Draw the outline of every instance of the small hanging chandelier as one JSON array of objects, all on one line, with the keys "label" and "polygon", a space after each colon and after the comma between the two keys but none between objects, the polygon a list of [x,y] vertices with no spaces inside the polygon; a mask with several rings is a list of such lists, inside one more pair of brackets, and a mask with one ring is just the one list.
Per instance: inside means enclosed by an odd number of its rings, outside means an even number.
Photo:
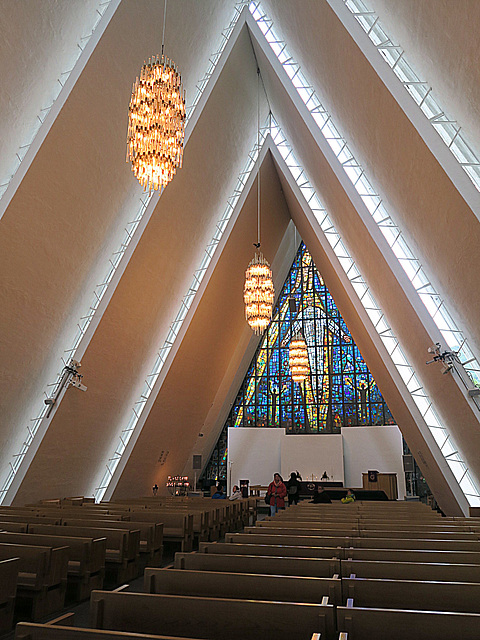
[{"label": "small hanging chandelier", "polygon": [[247,322],[257,335],[263,333],[271,320],[274,301],[274,288],[272,274],[269,264],[266,260],[261,252],[257,253],[249,264],[245,274],[244,294],[245,312]]},{"label": "small hanging chandelier", "polygon": [[177,169],[182,166],[184,134],[186,117],[185,98],[181,77],[173,61],[164,56],[164,43],[166,8],[165,0],[164,19],[161,56],[153,56],[142,67],[140,74],[133,85],[129,109],[129,118],[127,140],[127,162],[131,161],[133,173],[145,190],[158,190],[167,185],[173,178]]},{"label": "small hanging chandelier", "polygon": [[[257,250],[245,273],[244,293],[245,313],[247,322],[257,335],[262,334],[267,327],[271,319],[275,295],[272,272],[269,264],[260,250],[260,170],[258,170],[257,181],[257,243],[253,243]],[[257,138],[258,160],[260,156],[259,100],[260,69],[257,69],[258,78],[257,89]]]},{"label": "small hanging chandelier", "polygon": [[298,332],[291,341],[289,347],[289,365],[292,378],[294,381],[299,383],[305,380],[308,375],[309,375],[310,371],[307,346],[303,336]]}]

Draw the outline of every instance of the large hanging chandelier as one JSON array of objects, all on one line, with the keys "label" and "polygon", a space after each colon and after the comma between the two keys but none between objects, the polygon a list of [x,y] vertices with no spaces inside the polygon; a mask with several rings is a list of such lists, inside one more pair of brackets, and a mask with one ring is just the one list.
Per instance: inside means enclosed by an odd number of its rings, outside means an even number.
[{"label": "large hanging chandelier", "polygon": [[307,346],[303,336],[298,332],[291,341],[289,347],[289,365],[292,378],[294,381],[299,383],[305,380],[308,375],[309,375],[310,371]]},{"label": "large hanging chandelier", "polygon": [[[253,243],[257,250],[245,273],[244,293],[245,313],[247,322],[257,335],[262,334],[267,327],[271,319],[275,295],[272,272],[269,264],[260,250],[260,170],[258,170],[257,181],[257,243]],[[257,137],[258,163],[260,155],[259,101],[260,70],[257,69]]]},{"label": "large hanging chandelier", "polygon": [[274,289],[272,272],[268,263],[261,252],[257,253],[249,264],[245,274],[244,294],[245,312],[247,322],[257,335],[263,333],[271,320],[274,301]]},{"label": "large hanging chandelier", "polygon": [[[173,178],[177,169],[182,166],[184,134],[186,117],[185,98],[181,77],[174,63],[163,55],[164,45],[162,41],[162,55],[150,58],[143,66],[133,85],[129,109],[129,118],[127,140],[127,161],[131,161],[133,173],[145,190],[158,190],[167,185]],[[163,39],[165,30],[166,4],[165,0]]]}]

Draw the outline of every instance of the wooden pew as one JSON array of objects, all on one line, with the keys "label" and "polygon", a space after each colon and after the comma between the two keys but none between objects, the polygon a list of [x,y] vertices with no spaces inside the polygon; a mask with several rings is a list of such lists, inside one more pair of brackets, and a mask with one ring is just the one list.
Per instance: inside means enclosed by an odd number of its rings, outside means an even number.
[{"label": "wooden pew", "polygon": [[22,622],[17,624],[15,632],[15,640],[196,640],[193,638],[160,635],[142,634],[134,632],[126,632],[85,628],[79,627],[47,624],[29,623]]},{"label": "wooden pew", "polygon": [[329,578],[274,575],[204,571],[146,568],[144,576],[144,592],[149,593],[194,596],[200,596],[212,598],[228,598],[310,603],[319,603],[323,596],[327,596],[330,603],[334,605],[342,603],[341,579],[337,576]]},{"label": "wooden pew", "polygon": [[224,571],[232,573],[261,573],[273,575],[279,575],[323,577],[330,577],[340,573],[340,560],[336,559],[265,556],[232,555],[193,553],[187,554],[178,552],[175,556],[174,568],[201,571]]},{"label": "wooden pew", "polygon": [[22,522],[10,522],[0,521],[0,531],[4,531],[20,533],[26,533],[28,529],[28,525],[26,522],[20,523]]},{"label": "wooden pew", "polygon": [[[321,522],[317,524],[310,521],[286,521],[280,520],[262,521],[257,522],[254,528],[259,528],[283,530],[287,532],[302,530],[315,531],[317,535],[340,536],[359,536],[359,528],[357,524],[334,524],[334,526],[329,526],[325,523]],[[251,529],[250,527],[245,529]]]},{"label": "wooden pew", "polygon": [[143,511],[130,512],[130,523],[141,522],[159,523],[163,524],[163,538],[165,542],[179,543],[181,550],[187,552],[192,550],[194,534],[193,533],[193,515],[180,512],[141,510]]},{"label": "wooden pew", "polygon": [[372,578],[387,578],[397,580],[406,580],[462,582],[480,583],[480,565],[462,564],[426,563],[395,562],[387,561],[351,560],[341,560],[341,577],[350,577],[351,573],[359,577]]},{"label": "wooden pew", "polygon": [[135,631],[139,633],[163,633],[173,635],[187,635],[194,629],[197,636],[214,640],[264,640],[269,637],[278,640],[310,640],[313,632],[320,632],[322,639],[333,640],[334,632],[334,610],[325,597],[322,604],[302,604],[294,603],[168,595],[140,594],[129,592],[116,593],[101,591],[93,591],[91,598],[91,626],[96,628],[129,631]]},{"label": "wooden pew", "polygon": [[91,538],[55,535],[46,535],[29,533],[21,534],[0,532],[0,543],[7,543],[33,545],[50,547],[63,546],[67,547],[68,564],[67,583],[67,588],[76,600],[82,600],[88,598],[92,590],[102,588],[105,572],[106,538]]},{"label": "wooden pew", "polygon": [[[249,535],[254,536],[256,542],[260,542],[263,536],[267,536],[270,540],[269,544],[282,544],[281,538],[285,538],[285,544],[302,545],[312,545],[315,538],[317,542],[316,546],[334,546],[366,548],[390,548],[411,549],[414,545],[416,549],[424,549],[474,551],[480,551],[480,540],[469,540],[422,538],[387,538],[335,536],[319,535],[321,531],[313,529],[297,529],[257,527],[246,527],[243,534],[232,534],[236,535]],[[309,542],[300,540],[306,537],[310,538]],[[231,537],[227,533],[226,540],[231,541]],[[298,542],[292,542],[296,537]],[[240,542],[246,542],[243,538]]]},{"label": "wooden pew", "polygon": [[477,533],[465,531],[442,531],[420,530],[394,530],[392,524],[392,529],[368,530],[360,529],[359,537],[377,538],[382,537],[387,538],[422,539],[453,540],[478,541],[479,537]]},{"label": "wooden pew", "polygon": [[282,523],[278,522],[260,522],[254,527],[245,527],[244,533],[262,533],[263,531],[280,534],[293,535],[341,536],[345,537],[384,538],[415,539],[456,540],[461,540],[473,542],[478,542],[479,536],[473,532],[464,531],[444,532],[416,531],[404,530],[398,531],[394,530],[393,524],[391,529],[373,530],[364,530],[352,527],[339,527],[335,529],[328,529],[319,524],[318,526],[311,523],[305,523],[293,524],[289,522]]},{"label": "wooden pew", "polygon": [[163,524],[150,522],[113,521],[105,521],[102,519],[79,519],[63,518],[63,523],[65,526],[82,527],[102,527],[140,531],[140,544],[139,549],[141,554],[145,555],[145,561],[155,566],[161,563],[163,550]]},{"label": "wooden pew", "polygon": [[29,523],[37,523],[57,525],[61,523],[61,517],[54,517],[42,516],[38,514],[34,513],[10,514],[2,513],[0,519],[5,523],[22,523],[20,524]]},{"label": "wooden pew", "polygon": [[334,558],[339,558],[343,557],[343,548],[338,547],[334,548],[299,546],[251,544],[216,543],[200,543],[199,549],[199,553],[215,554],[244,555],[268,555],[288,557]]},{"label": "wooden pew", "polygon": [[61,609],[64,605],[66,589],[68,559],[67,548],[63,546],[52,547],[24,545],[20,544],[2,543],[0,547],[0,560],[9,559],[16,556],[19,560],[16,599],[16,604],[20,605],[21,601],[28,600],[31,605],[32,619],[37,620],[43,617]]},{"label": "wooden pew", "polygon": [[380,561],[385,560],[399,562],[414,562],[463,564],[480,564],[480,552],[462,551],[443,551],[427,549],[422,550],[412,549],[383,549],[355,548],[350,547],[343,549],[344,554],[341,558],[350,558],[354,560],[376,560]]},{"label": "wooden pew", "polygon": [[118,582],[125,582],[138,576],[139,566],[138,560],[140,539],[140,532],[121,529],[106,528],[60,526],[36,524],[29,526],[29,532],[45,535],[64,535],[77,537],[106,538],[106,550],[105,563],[106,571],[114,574],[114,579]]},{"label": "wooden pew", "polygon": [[266,529],[260,536],[252,533],[238,533],[226,534],[225,539],[226,543],[253,544],[283,545],[296,546],[327,547],[331,548],[349,546],[350,539],[343,538],[333,538],[329,537],[301,535],[295,536],[277,534],[271,535]]},{"label": "wooden pew", "polygon": [[0,636],[10,631],[12,627],[16,592],[18,575],[20,562],[18,558],[11,558],[0,561]]},{"label": "wooden pew", "polygon": [[354,601],[350,601],[346,607],[342,606],[337,607],[337,627],[339,631],[348,633],[348,640],[383,640],[387,637],[391,640],[419,639],[424,640],[478,640],[480,624],[480,614],[448,613],[443,612],[403,610],[372,608],[363,608],[354,606]]},{"label": "wooden pew", "polygon": [[469,613],[479,613],[480,583],[470,583],[431,581],[378,579],[351,577],[347,578],[342,578],[342,591],[344,602],[349,598],[353,598],[356,606],[363,607],[444,611],[453,611]]},{"label": "wooden pew", "polygon": [[480,551],[480,541],[462,540],[451,540],[415,538],[375,538],[371,537],[365,538],[360,537],[351,539],[352,544],[347,546],[353,546],[359,548],[375,548],[380,549],[384,548],[399,549],[410,549],[414,547],[419,550],[433,550],[456,551],[472,551],[476,552]]}]

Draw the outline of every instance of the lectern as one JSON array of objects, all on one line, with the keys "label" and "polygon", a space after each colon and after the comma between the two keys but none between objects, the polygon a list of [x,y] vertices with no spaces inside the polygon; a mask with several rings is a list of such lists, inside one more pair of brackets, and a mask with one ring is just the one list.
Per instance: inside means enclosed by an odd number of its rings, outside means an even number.
[{"label": "lectern", "polygon": [[398,500],[397,473],[377,473],[377,482],[370,482],[368,473],[362,473],[363,489],[370,490],[384,491],[389,500]]}]

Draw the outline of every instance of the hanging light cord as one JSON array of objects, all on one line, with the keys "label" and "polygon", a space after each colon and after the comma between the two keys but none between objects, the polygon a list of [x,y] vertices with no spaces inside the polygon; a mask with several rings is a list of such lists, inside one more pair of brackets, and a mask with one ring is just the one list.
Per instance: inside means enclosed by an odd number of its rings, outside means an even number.
[{"label": "hanging light cord", "polygon": [[162,42],[162,47],[161,51],[163,57],[164,54],[164,47],[165,35],[166,15],[167,4],[167,0],[165,0],[164,5],[164,14],[163,23]]},{"label": "hanging light cord", "polygon": [[260,70],[257,66],[257,144],[258,154],[257,159],[259,164],[258,168],[257,181],[257,243],[253,243],[256,248],[260,248],[261,244],[260,237],[260,161],[260,96]]}]

